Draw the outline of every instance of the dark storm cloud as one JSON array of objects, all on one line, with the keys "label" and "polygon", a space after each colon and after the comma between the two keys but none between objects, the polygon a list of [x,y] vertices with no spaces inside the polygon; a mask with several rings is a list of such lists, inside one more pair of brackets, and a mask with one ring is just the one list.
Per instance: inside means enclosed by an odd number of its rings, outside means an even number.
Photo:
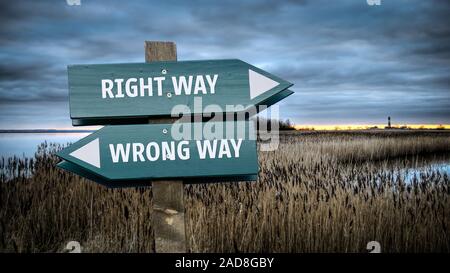
[{"label": "dark storm cloud", "polygon": [[0,64],[0,80],[20,80],[24,79],[33,78],[37,76],[37,71],[39,70],[40,66],[36,64],[22,65],[18,66],[16,65],[12,65],[8,66],[4,64]]},{"label": "dark storm cloud", "polygon": [[0,64],[0,107],[9,104],[20,107],[26,102],[36,103],[58,101],[64,101],[68,99],[67,88],[67,84],[64,78],[58,75],[64,75],[66,71],[53,66],[51,62],[42,61],[38,63],[27,61],[22,63],[11,60],[7,60],[7,62]]},{"label": "dark storm cloud", "polygon": [[318,0],[281,1],[277,0],[247,1],[210,1],[204,0],[182,1],[82,1],[82,6],[68,6],[64,0],[47,1],[0,1],[0,117],[0,127],[10,127],[29,118],[40,117],[44,127],[59,121],[62,126],[70,125],[67,106],[67,64],[87,63],[143,62],[143,40],[172,40],[177,42],[179,59],[239,58],[261,67],[294,83],[295,95],[281,103],[281,113],[298,123],[378,122],[391,115],[406,122],[430,122],[449,123],[450,95],[450,2],[437,0],[430,1],[412,0],[382,1],[382,6],[368,6],[365,0],[332,1]]}]

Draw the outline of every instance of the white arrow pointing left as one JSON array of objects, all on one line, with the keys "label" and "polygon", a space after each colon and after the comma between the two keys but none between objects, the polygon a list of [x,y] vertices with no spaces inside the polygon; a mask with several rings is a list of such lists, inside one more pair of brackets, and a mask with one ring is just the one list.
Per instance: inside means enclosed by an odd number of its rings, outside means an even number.
[{"label": "white arrow pointing left", "polygon": [[69,155],[87,163],[94,166],[98,168],[100,168],[100,159],[99,142],[99,138],[96,138],[96,139],[92,141],[78,149],[69,154]]}]

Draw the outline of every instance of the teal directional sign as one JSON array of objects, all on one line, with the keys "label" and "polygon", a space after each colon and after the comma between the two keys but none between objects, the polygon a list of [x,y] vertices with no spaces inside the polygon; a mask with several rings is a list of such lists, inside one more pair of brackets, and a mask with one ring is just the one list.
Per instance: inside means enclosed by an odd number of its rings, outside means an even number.
[{"label": "teal directional sign", "polygon": [[185,179],[202,177],[217,178],[238,177],[242,180],[255,180],[258,169],[254,124],[248,121],[212,122],[202,123],[148,124],[134,125],[107,126],[84,138],[56,154],[64,160],[57,166],[101,183],[116,182],[133,180],[181,178]]},{"label": "teal directional sign", "polygon": [[[236,59],[226,60],[191,61],[113,64],[73,65],[68,67],[70,114],[74,125],[130,123],[153,116],[163,117],[170,116],[175,105],[184,105],[193,114],[208,114],[212,112],[232,113],[237,111],[227,106],[241,105],[246,108],[263,104],[269,106],[294,93],[288,89],[292,84],[245,62]],[[215,105],[220,107],[208,107],[210,105]],[[197,102],[201,97],[201,105]]]}]

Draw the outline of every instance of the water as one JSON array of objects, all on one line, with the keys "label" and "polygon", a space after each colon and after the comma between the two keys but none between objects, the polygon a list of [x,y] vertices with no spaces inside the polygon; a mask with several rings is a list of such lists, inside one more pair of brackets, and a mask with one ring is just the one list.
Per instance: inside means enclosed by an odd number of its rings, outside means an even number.
[{"label": "water", "polygon": [[443,175],[443,174],[447,174],[447,176],[450,176],[450,162],[446,161],[448,162],[443,161],[445,162],[433,163],[429,164],[425,166],[422,166],[414,168],[405,168],[400,170],[395,173],[396,174],[402,177],[405,182],[405,183],[409,183],[413,182],[414,178],[420,180],[420,178],[421,174],[426,173],[431,171],[438,172]]},{"label": "water", "polygon": [[0,133],[0,157],[9,157],[15,155],[21,157],[33,157],[37,149],[38,145],[44,142],[51,143],[66,144],[75,142],[91,133]]},{"label": "water", "polygon": [[[39,145],[45,141],[48,143],[53,143],[64,144],[73,143],[90,134],[91,133],[0,133],[0,158],[3,157],[7,158],[12,156],[27,157],[33,157]],[[450,158],[447,156],[430,159],[422,158],[421,163],[415,164],[412,162],[401,168],[394,171],[394,175],[402,177],[402,180],[409,184],[416,177],[420,179],[420,174],[432,170],[450,176]],[[403,159],[398,159],[399,163],[404,162]],[[395,166],[395,163],[390,163]]]},{"label": "water", "polygon": [[[410,157],[408,161],[403,158],[391,159],[385,162],[384,161],[380,162],[374,164],[380,168],[380,172],[386,175],[390,173],[396,178],[399,178],[407,184],[412,183],[416,179],[420,182],[422,174],[438,173],[441,175],[446,175],[450,178],[450,156],[447,154],[442,154],[440,155],[426,155],[415,157],[412,161]],[[394,167],[389,169],[389,166]]]}]

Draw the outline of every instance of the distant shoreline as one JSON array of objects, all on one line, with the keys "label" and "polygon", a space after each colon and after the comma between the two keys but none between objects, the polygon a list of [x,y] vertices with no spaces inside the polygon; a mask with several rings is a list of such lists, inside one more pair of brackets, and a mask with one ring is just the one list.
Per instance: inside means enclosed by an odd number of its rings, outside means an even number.
[{"label": "distant shoreline", "polygon": [[[280,132],[342,132],[340,133],[349,132],[408,132],[450,132],[450,129],[397,129],[399,128],[391,129],[385,129],[379,128],[375,129],[371,128],[372,129],[353,129],[347,130],[343,129],[337,130],[303,129],[285,130],[280,130]],[[92,133],[97,130],[86,130],[80,129],[76,130],[52,129],[0,129],[0,134],[13,133],[22,133],[20,134],[27,133]]]},{"label": "distant shoreline", "polygon": [[91,133],[96,131],[94,130],[69,130],[51,129],[0,129],[0,133]]}]

